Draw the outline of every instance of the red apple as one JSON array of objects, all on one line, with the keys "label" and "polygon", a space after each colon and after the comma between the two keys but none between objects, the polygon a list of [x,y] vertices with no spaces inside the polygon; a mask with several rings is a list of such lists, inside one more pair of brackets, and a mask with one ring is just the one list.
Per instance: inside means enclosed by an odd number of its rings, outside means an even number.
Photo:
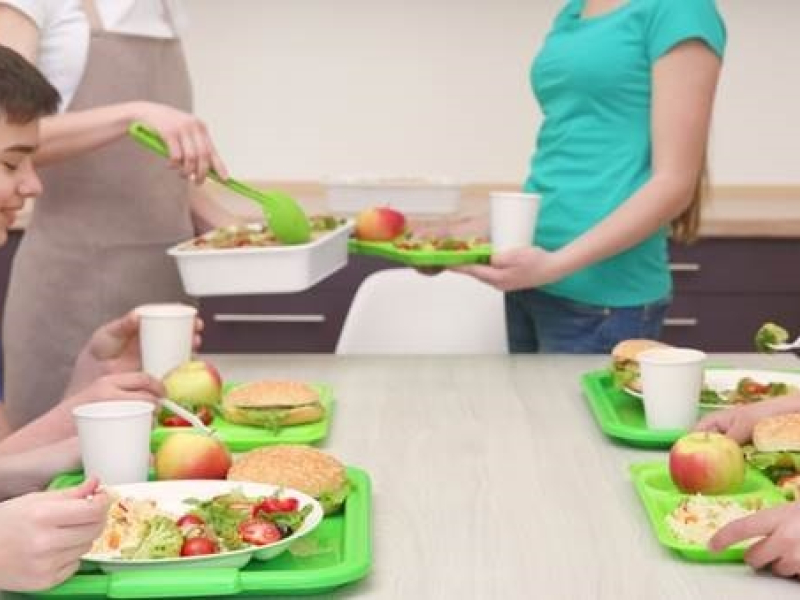
[{"label": "red apple", "polygon": [[405,216],[400,212],[388,207],[376,207],[367,209],[359,213],[356,219],[355,230],[355,235],[357,239],[367,241],[390,241],[400,236],[405,232],[406,222]]},{"label": "red apple", "polygon": [[742,485],[745,474],[745,463],[742,450],[734,440],[722,434],[707,432],[695,432],[684,436],[675,443],[670,451],[669,464],[670,475],[676,486],[685,493],[720,494],[733,493]]},{"label": "red apple", "polygon": [[230,453],[222,442],[216,438],[203,433],[186,431],[170,434],[163,442],[155,453],[155,471],[157,480],[186,479],[225,479],[232,462]]},{"label": "red apple", "polygon": [[222,382],[219,372],[211,363],[199,360],[192,360],[177,367],[165,375],[163,381],[168,398],[190,408],[201,406],[217,406],[221,398]]}]

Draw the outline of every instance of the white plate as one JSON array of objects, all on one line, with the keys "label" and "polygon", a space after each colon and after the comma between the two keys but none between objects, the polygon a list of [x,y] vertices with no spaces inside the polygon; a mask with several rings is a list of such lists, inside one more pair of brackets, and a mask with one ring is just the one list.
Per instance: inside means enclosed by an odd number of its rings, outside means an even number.
[{"label": "white plate", "polygon": [[[705,373],[705,386],[718,393],[735,390],[740,380],[744,378],[750,378],[762,384],[773,383],[783,383],[800,388],[800,373],[780,371],[760,370],[726,369],[707,369]],[[625,387],[623,391],[638,398],[642,398],[641,392]],[[721,408],[725,405],[701,403],[700,407]]]},{"label": "white plate", "polygon": [[[740,380],[744,378],[749,378],[761,384],[776,383],[782,383],[800,388],[800,373],[796,373],[780,371],[762,370],[718,369],[705,371],[705,385],[710,389],[719,393],[735,390]],[[721,405],[701,403],[701,406],[719,407]]]},{"label": "white plate", "polygon": [[[264,546],[251,546],[239,550],[210,555],[162,559],[128,560],[101,554],[86,554],[82,558],[86,566],[97,566],[105,572],[140,569],[177,568],[242,567],[254,557],[259,560],[268,560],[283,552],[296,540],[306,535],[319,525],[323,517],[323,511],[319,502],[304,493],[288,488],[281,488],[282,497],[297,498],[300,508],[311,505],[312,509],[301,527],[294,534],[275,543]],[[183,502],[186,498],[204,500],[239,489],[248,497],[269,496],[280,488],[271,485],[221,480],[176,480],[109,486],[111,490],[122,498],[148,499],[156,501],[159,508],[177,517],[186,513],[191,507]]]}]

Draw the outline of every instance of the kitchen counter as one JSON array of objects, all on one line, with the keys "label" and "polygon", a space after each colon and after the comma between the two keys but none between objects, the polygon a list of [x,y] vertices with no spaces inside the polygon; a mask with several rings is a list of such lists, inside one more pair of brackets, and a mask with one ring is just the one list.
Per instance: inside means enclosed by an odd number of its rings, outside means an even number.
[{"label": "kitchen counter", "polygon": [[[800,237],[800,186],[717,186],[706,204],[701,230],[701,237],[743,237],[788,238]],[[411,214],[411,226],[421,233],[448,233],[452,235],[486,235],[488,228],[488,198],[490,190],[515,189],[511,184],[475,184],[465,186],[458,213],[434,217],[418,217]],[[294,195],[312,215],[327,212],[324,187],[315,183],[287,182],[255,182],[256,186],[282,189]],[[260,219],[260,210],[250,201],[214,184],[209,184],[207,190],[233,211],[246,217]],[[30,219],[31,205],[19,214],[15,229],[24,229]]]}]

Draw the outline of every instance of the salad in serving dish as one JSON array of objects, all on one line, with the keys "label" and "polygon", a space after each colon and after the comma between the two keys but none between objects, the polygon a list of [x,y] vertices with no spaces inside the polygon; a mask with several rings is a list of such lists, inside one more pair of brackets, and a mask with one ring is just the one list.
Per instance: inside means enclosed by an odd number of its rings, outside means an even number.
[{"label": "salad in serving dish", "polygon": [[285,495],[278,490],[267,496],[248,496],[239,487],[205,500],[194,498],[182,499],[187,511],[177,515],[160,507],[157,501],[148,498],[118,497],[110,509],[104,531],[94,544],[88,558],[120,559],[132,561],[170,559],[218,554],[274,544],[292,536],[302,528],[314,507],[309,503],[302,505],[297,497]]}]

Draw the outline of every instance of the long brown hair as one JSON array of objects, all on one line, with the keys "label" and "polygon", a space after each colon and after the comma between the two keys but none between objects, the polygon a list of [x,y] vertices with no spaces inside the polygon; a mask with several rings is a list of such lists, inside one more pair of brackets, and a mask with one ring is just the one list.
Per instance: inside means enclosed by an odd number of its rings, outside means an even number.
[{"label": "long brown hair", "polygon": [[688,207],[677,217],[671,222],[671,238],[678,243],[687,245],[693,243],[698,239],[703,203],[708,196],[709,188],[709,173],[707,161],[704,161],[704,165],[699,176],[694,192],[692,200]]}]

